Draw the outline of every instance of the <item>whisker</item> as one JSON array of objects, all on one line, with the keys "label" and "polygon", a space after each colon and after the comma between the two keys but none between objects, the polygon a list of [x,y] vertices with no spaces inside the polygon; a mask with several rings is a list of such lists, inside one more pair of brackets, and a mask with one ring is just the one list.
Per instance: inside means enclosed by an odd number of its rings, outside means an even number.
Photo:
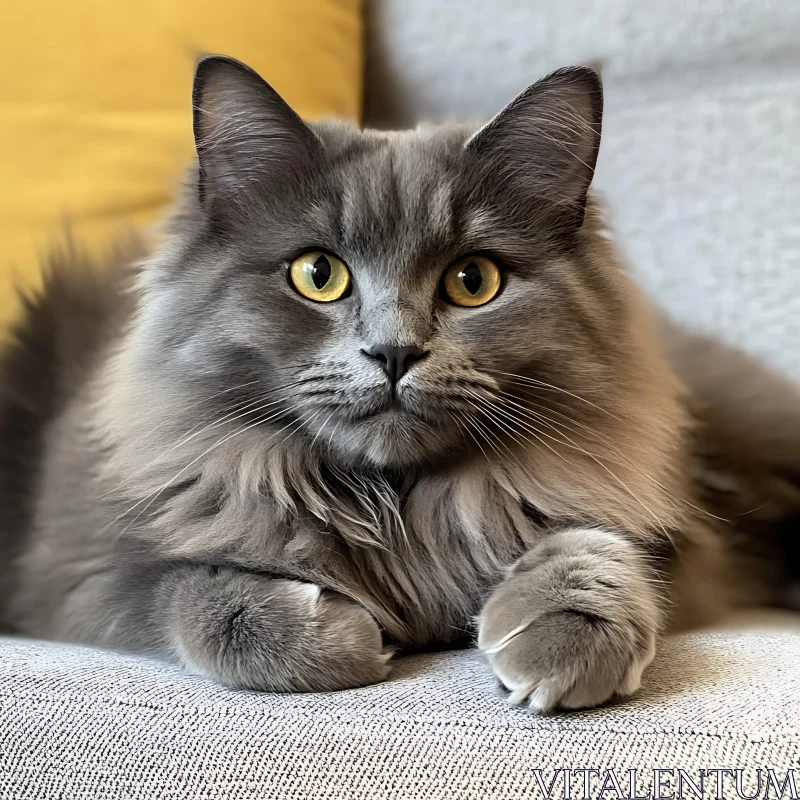
[{"label": "whisker", "polygon": [[114,522],[118,521],[129,514],[140,505],[152,497],[132,521],[124,529],[123,533],[129,529],[160,495],[185,473],[189,468],[218,447],[230,440],[255,427],[271,420],[286,413],[286,411],[282,410],[265,418],[241,427],[234,432],[226,435],[194,459],[155,492],[143,498],[122,514],[115,518]]},{"label": "whisker", "polygon": [[449,416],[454,420],[461,430],[465,430],[466,432],[475,443],[483,454],[487,461],[491,465],[491,461],[478,440],[468,426],[468,423],[463,423],[450,411],[448,411]]},{"label": "whisker", "polygon": [[[595,430],[549,408],[537,404],[538,412],[512,401],[503,400],[519,408],[528,415],[532,415],[553,430],[560,433],[572,442],[564,433],[553,426],[565,429],[577,434],[579,433],[574,427],[570,427],[547,416],[554,413],[563,418],[568,420],[574,425],[579,427],[597,443],[612,450],[618,456],[618,460],[614,459],[608,459],[616,463],[629,467],[637,472],[644,478],[663,491],[669,498],[713,519],[729,523],[730,520],[717,516],[669,490],[665,485],[652,476],[642,470],[630,459],[607,437],[600,432]],[[517,397],[509,392],[500,391],[501,396]]]},{"label": "whisker", "polygon": [[[502,441],[498,439],[498,443],[505,449],[509,457],[513,459],[523,472],[530,480],[533,484],[537,483],[528,470],[517,457],[515,453]],[[502,421],[488,412],[488,416],[498,425],[504,429],[513,440],[524,448],[524,444],[513,431],[506,426]]]},{"label": "whisker", "polygon": [[610,416],[620,422],[624,422],[622,419],[605,409],[588,400],[560,387],[547,383],[543,381],[525,376],[494,370],[485,370],[491,372],[515,379],[524,383],[547,388],[565,394],[591,406],[596,409]]},{"label": "whisker", "polygon": [[[561,445],[570,447],[586,455],[596,463],[612,477],[641,507],[646,510],[667,538],[672,542],[672,537],[666,526],[665,527],[654,511],[637,496],[623,480],[619,478],[609,467],[604,464],[593,454],[584,448],[570,441],[561,440],[547,434],[539,429],[534,429],[529,425],[517,419],[516,422],[529,431],[538,438],[537,434],[550,439]],[[553,452],[564,460],[553,448],[546,445]],[[495,411],[501,411],[495,406]]]},{"label": "whisker", "polygon": [[475,416],[470,417],[473,426],[482,436],[484,440],[499,458],[502,460],[503,456],[496,446],[490,433],[484,424]]},{"label": "whisker", "polygon": [[[263,402],[268,395],[263,395],[252,402],[237,403],[235,409],[197,432],[191,433],[197,425],[190,429],[190,435],[166,450],[139,469],[135,471],[124,481],[114,488],[101,495],[99,500],[115,492],[132,481],[136,477],[152,467],[169,454],[198,436],[219,425],[224,421],[232,422],[250,414],[257,413],[262,410],[281,401],[277,400],[259,408],[252,409],[253,406]],[[291,383],[269,390],[270,393],[284,389],[294,388],[295,384]],[[251,410],[235,415],[240,411],[247,408]]]},{"label": "whisker", "polygon": [[310,446],[313,450],[314,445],[327,424],[331,420],[335,413],[334,409],[329,415],[323,422],[321,426],[312,440]]},{"label": "whisker", "polygon": [[[260,382],[260,380],[253,380],[223,390],[196,400],[187,402],[187,407],[196,407],[225,394],[253,385]],[[168,424],[170,420],[165,420],[150,430],[145,436],[150,436]]]},{"label": "whisker", "polygon": [[[572,466],[568,460],[560,453],[540,438],[541,431],[536,430],[522,423],[518,420],[514,420],[518,426],[521,426],[534,436],[538,443],[544,446],[560,459],[566,463]],[[481,398],[481,400],[496,412],[500,412],[500,409]],[[536,443],[526,437],[522,434],[519,434],[528,442],[535,445]],[[513,420],[514,418],[507,414],[506,417]]]},{"label": "whisker", "polygon": [[328,442],[329,448],[333,448],[333,439],[338,429],[341,424],[343,418],[341,416],[331,432],[328,437]]},{"label": "whisker", "polygon": [[[592,428],[573,419],[567,415],[559,412],[554,411],[547,406],[537,403],[534,405],[540,411],[535,411],[524,404],[524,399],[513,393],[501,389],[498,393],[503,399],[502,403],[512,405],[528,413],[534,413],[543,417],[545,412],[561,417],[593,437],[598,438],[601,443],[613,446],[611,438]],[[567,426],[554,420],[548,418],[551,423],[555,425],[561,425],[577,433],[574,427]],[[533,393],[523,389],[525,394],[529,395]],[[565,408],[570,408],[562,404],[558,404]]]}]

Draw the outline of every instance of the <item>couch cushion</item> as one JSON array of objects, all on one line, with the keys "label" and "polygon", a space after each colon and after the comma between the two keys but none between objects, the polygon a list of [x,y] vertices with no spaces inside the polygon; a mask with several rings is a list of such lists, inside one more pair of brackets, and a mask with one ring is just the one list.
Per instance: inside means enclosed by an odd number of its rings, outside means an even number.
[{"label": "couch cushion", "polygon": [[608,196],[621,245],[646,288],[681,322],[721,336],[800,382],[800,227],[796,210],[800,204],[800,46],[800,3],[783,0],[718,0],[677,4],[672,0],[606,0],[590,4],[582,0],[368,0],[366,121],[389,128],[414,124],[417,120],[484,119],[494,114],[519,91],[549,71],[570,64],[591,63],[601,68],[606,90],[604,132],[595,184]]},{"label": "couch cushion", "polygon": [[533,769],[541,768],[548,783],[554,767],[613,769],[622,782],[629,768],[638,768],[642,788],[652,785],[651,768],[685,768],[694,776],[701,767],[746,767],[745,788],[754,793],[755,766],[768,766],[784,772],[800,762],[800,635],[765,631],[760,633],[725,632],[684,636],[666,641],[637,698],[605,709],[541,719],[507,705],[478,652],[464,651],[398,659],[392,680],[380,685],[333,694],[271,695],[232,691],[150,661],[91,650],[26,641],[0,640],[0,798],[103,800],[167,798],[245,800],[276,797],[450,800],[505,800],[540,797]]}]

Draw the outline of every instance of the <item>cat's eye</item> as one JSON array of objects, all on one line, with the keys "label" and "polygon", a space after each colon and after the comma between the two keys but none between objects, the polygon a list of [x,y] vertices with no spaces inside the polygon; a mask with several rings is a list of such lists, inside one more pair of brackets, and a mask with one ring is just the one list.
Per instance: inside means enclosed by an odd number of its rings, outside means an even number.
[{"label": "cat's eye", "polygon": [[289,281],[300,294],[309,299],[320,302],[331,302],[342,298],[347,292],[350,287],[351,279],[349,271],[345,264],[338,258],[330,254],[319,251],[314,251],[303,254],[293,261],[289,268]]},{"label": "cat's eye", "polygon": [[499,268],[489,259],[483,256],[475,255],[463,258],[448,268],[443,278],[442,289],[447,298],[456,305],[464,307],[477,307],[489,302],[497,295],[501,287],[502,277]]}]

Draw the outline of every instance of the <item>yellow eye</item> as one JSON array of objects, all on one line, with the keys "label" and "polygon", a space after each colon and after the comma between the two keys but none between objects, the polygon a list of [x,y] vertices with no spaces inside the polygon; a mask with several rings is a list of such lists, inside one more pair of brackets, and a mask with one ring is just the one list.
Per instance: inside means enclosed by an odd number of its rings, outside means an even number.
[{"label": "yellow eye", "polygon": [[444,276],[443,286],[446,296],[456,305],[466,307],[477,307],[489,302],[497,295],[501,287],[501,273],[497,266],[488,258],[476,255],[464,258],[449,267]]},{"label": "yellow eye", "polygon": [[309,299],[320,302],[331,302],[339,299],[347,292],[351,281],[349,271],[344,263],[335,256],[318,251],[312,251],[301,256],[293,261],[289,269],[289,277],[292,284],[299,293]]}]

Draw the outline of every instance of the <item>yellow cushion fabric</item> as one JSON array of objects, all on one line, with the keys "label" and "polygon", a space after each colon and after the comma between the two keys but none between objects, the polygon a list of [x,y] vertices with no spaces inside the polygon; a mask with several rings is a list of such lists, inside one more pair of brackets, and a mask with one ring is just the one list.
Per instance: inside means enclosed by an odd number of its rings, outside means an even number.
[{"label": "yellow cushion fabric", "polygon": [[357,121],[360,114],[362,59],[361,0],[24,0],[4,3],[0,40],[0,328],[5,327],[15,312],[14,284],[34,285],[38,277],[38,259],[52,240],[62,239],[66,224],[90,251],[102,250],[119,232],[156,221],[173,196],[182,171],[193,153],[190,92],[194,63],[199,55],[212,52],[229,54],[253,66],[305,118],[335,117]]}]

